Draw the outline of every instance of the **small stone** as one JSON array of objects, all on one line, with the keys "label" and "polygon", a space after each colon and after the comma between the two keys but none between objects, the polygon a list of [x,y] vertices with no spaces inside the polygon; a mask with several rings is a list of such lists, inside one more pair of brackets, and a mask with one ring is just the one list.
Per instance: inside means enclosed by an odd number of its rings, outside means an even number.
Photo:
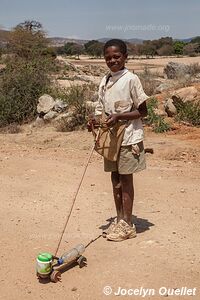
[{"label": "small stone", "polygon": [[73,291],[77,291],[77,289],[78,288],[74,287],[70,290]]},{"label": "small stone", "polygon": [[43,119],[47,121],[48,121],[58,116],[58,113],[54,111],[50,110],[49,112],[44,115]]}]

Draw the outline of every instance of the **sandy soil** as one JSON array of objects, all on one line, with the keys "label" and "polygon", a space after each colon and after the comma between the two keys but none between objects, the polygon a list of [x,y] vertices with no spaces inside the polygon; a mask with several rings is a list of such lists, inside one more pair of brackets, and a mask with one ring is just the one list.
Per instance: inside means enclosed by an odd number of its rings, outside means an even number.
[{"label": "sandy soil", "polygon": [[[164,299],[158,293],[159,287],[176,288],[197,288],[196,296],[168,296],[168,299],[200,299],[200,271],[199,267],[200,239],[199,218],[200,206],[199,202],[200,152],[199,129],[184,127],[180,130],[166,134],[157,135],[147,131],[145,146],[154,148],[155,154],[147,154],[148,169],[134,176],[135,191],[134,218],[138,234],[136,238],[119,243],[109,242],[101,238],[87,248],[85,255],[88,260],[88,266],[80,270],[77,265],[61,275],[63,281],[55,284],[50,282],[41,283],[37,280],[35,272],[35,260],[39,252],[44,251],[54,253],[77,187],[92,145],[92,137],[88,132],[59,133],[50,128],[45,128],[32,132],[27,129],[23,133],[0,135],[0,166],[1,200],[0,204],[1,218],[0,226],[1,238],[0,256],[1,260],[0,298],[5,300],[26,299],[118,299],[115,295],[105,296],[102,291],[105,286],[110,286],[115,292],[120,287],[127,289],[141,287],[155,289],[156,296],[147,296],[143,299]],[[111,217],[115,217],[115,211],[109,175],[102,171],[102,160],[95,152],[90,163],[59,251],[59,255],[79,243],[87,243],[101,233],[101,229],[107,226]]]}]

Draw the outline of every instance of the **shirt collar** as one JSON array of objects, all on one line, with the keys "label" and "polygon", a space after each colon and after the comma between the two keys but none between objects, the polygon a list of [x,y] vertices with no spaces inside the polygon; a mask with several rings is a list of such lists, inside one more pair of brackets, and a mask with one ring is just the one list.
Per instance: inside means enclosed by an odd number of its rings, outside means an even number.
[{"label": "shirt collar", "polygon": [[121,76],[128,71],[125,67],[124,69],[117,71],[119,72],[114,72],[110,71],[111,76],[114,78],[120,77]]}]

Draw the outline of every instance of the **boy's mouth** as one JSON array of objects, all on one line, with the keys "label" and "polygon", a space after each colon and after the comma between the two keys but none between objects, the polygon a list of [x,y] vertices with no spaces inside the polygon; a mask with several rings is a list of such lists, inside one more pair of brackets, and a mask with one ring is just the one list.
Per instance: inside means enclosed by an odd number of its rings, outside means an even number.
[{"label": "boy's mouth", "polygon": [[109,68],[111,68],[115,69],[120,67],[120,65],[118,64],[113,64],[109,66],[111,67]]}]

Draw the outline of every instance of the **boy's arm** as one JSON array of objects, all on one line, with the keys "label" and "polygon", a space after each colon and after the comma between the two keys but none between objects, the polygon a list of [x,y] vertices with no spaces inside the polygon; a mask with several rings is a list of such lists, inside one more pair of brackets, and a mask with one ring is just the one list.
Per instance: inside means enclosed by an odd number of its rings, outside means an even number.
[{"label": "boy's arm", "polygon": [[132,120],[145,117],[146,115],[147,117],[147,110],[146,101],[145,101],[139,105],[138,109],[135,110],[130,112],[121,113],[113,114],[109,116],[106,122],[108,126],[110,126],[114,125],[117,121],[122,120]]}]

